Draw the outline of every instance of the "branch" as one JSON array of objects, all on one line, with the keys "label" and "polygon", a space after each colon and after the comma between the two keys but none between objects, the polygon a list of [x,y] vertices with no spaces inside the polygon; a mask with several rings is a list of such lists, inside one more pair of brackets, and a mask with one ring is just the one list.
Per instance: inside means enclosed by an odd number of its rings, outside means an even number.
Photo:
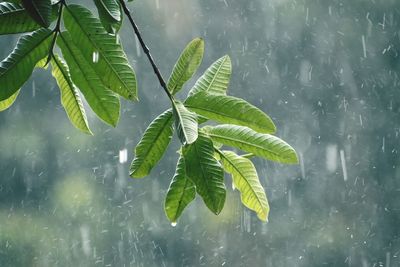
[{"label": "branch", "polygon": [[169,90],[168,91],[167,85],[158,68],[154,61],[154,60],[150,53],[149,49],[146,45],[136,24],[132,16],[130,11],[123,0],[119,0],[120,3],[126,16],[127,16],[130,23],[134,30],[135,34],[137,37],[140,43],[143,50],[151,64],[156,75],[162,88],[163,88],[165,92],[168,96],[171,101],[173,101],[173,97]]}]

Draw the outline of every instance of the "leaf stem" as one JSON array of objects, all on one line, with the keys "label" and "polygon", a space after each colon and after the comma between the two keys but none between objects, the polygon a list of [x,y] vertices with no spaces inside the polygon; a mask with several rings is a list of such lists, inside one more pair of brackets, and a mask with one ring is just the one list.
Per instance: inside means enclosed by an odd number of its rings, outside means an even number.
[{"label": "leaf stem", "polygon": [[58,13],[58,17],[56,25],[54,29],[53,30],[54,36],[51,43],[48,57],[47,58],[45,65],[46,66],[48,65],[53,55],[53,50],[57,39],[58,33],[59,35],[61,25],[62,13],[65,2],[65,0],[61,0],[56,4],[60,4],[59,10]]},{"label": "leaf stem", "polygon": [[146,45],[138,28],[132,16],[130,11],[123,0],[119,0],[120,3],[126,16],[127,16],[130,23],[134,30],[135,34],[137,37],[145,54],[150,62],[157,77],[161,86],[171,101],[173,102],[174,98],[172,94],[170,92],[167,87],[167,85],[156,64],[151,54],[150,53],[149,49]]}]

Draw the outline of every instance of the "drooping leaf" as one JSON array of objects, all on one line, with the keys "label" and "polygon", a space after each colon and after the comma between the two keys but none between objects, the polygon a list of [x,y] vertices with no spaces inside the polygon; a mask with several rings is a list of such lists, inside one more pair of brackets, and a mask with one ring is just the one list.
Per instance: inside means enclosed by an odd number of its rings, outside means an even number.
[{"label": "drooping leaf", "polygon": [[108,34],[101,24],[99,20],[93,16],[89,10],[79,5],[68,5],[64,13],[64,22],[66,29],[70,32],[73,41],[79,48],[86,59],[107,87],[127,99],[133,100],[137,100],[137,87],[135,74],[129,63],[120,43],[115,35]]},{"label": "drooping leaf", "polygon": [[178,218],[180,217],[183,211],[187,206],[191,202],[195,199],[196,193],[195,185],[186,175],[184,158],[181,156],[178,161],[175,174],[172,180],[167,193],[164,206],[165,212],[168,218],[172,223],[176,223]]},{"label": "drooping leaf", "polygon": [[214,149],[212,141],[206,136],[200,133],[198,139],[193,144],[185,146],[183,149],[183,154],[185,162],[187,177],[193,181],[196,187],[196,191],[203,199],[206,205],[213,213],[218,214],[220,213],[224,205],[226,196],[226,189],[224,183],[224,175],[223,170],[218,161],[214,157]]},{"label": "drooping leaf", "polygon": [[189,43],[183,51],[175,65],[171,75],[168,82],[168,88],[172,95],[174,95],[181,90],[184,84],[191,78],[198,68],[201,63],[203,57],[204,51],[204,41],[200,38],[196,38]]},{"label": "drooping leaf", "polygon": [[101,4],[106,12],[115,20],[117,21],[121,21],[122,17],[121,19],[122,16],[119,4],[117,0],[95,0],[96,4]]},{"label": "drooping leaf", "polygon": [[43,27],[47,28],[48,27],[49,27],[52,20],[52,5],[51,0],[22,0],[22,4],[31,17],[39,24]]},{"label": "drooping leaf", "polygon": [[0,64],[0,101],[5,100],[12,96],[15,92],[21,88],[31,75],[36,64],[39,61],[48,55],[52,36],[52,31],[45,29],[40,29],[30,34],[22,36],[19,40],[13,52],[5,59]]},{"label": "drooping leaf", "polygon": [[12,96],[5,100],[1,101],[0,102],[0,112],[5,110],[9,108],[15,101],[20,91],[21,90],[16,91]]},{"label": "drooping leaf", "polygon": [[76,87],[72,81],[68,67],[57,54],[51,59],[52,71],[52,75],[56,80],[61,92],[61,102],[72,124],[78,129],[89,134],[93,134],[89,128],[87,119],[80,95]]},{"label": "drooping leaf", "polygon": [[267,134],[258,133],[251,129],[243,126],[229,125],[220,125],[213,127],[207,126],[202,129],[214,140],[225,145],[236,147],[242,150],[267,159],[270,160],[282,163],[298,163],[297,155],[295,151],[291,146],[281,139],[275,136]]},{"label": "drooping leaf", "polygon": [[41,27],[35,20],[34,21],[21,5],[6,2],[2,2],[0,5],[0,35],[7,34],[29,32],[38,29]]},{"label": "drooping leaf", "polygon": [[76,84],[85,97],[86,100],[94,112],[105,122],[115,127],[119,121],[120,104],[118,96],[106,87],[101,80],[99,76],[92,67],[92,63],[91,65],[82,54],[80,49],[74,44],[68,32],[61,32],[57,40],[57,44],[61,49],[63,55],[70,69],[72,81]]},{"label": "drooping leaf", "polygon": [[215,61],[197,81],[189,93],[191,95],[203,91],[207,92],[212,94],[225,95],[228,87],[232,69],[230,57],[227,55]]},{"label": "drooping leaf", "polygon": [[120,6],[117,1],[113,0],[94,0],[96,6],[98,11],[100,21],[108,33],[110,33],[114,34],[118,32],[122,24],[122,14],[120,8]]},{"label": "drooping leaf", "polygon": [[173,99],[173,116],[174,114],[175,127],[177,131],[178,136],[182,144],[191,144],[197,140],[198,134],[198,127],[197,118],[196,114],[186,109],[184,105],[179,101]]},{"label": "drooping leaf", "polygon": [[269,206],[267,198],[264,190],[260,182],[258,177],[257,172],[253,164],[249,159],[239,156],[233,152],[229,151],[221,151],[217,150],[223,165],[224,170],[232,175],[233,182],[235,187],[241,192],[241,200],[244,205],[250,209],[256,212],[260,220],[264,221],[268,221]]},{"label": "drooping leaf", "polygon": [[162,157],[170,142],[173,134],[173,118],[171,108],[160,115],[149,125],[135,149],[135,157],[131,165],[130,174],[132,177],[139,178],[143,177],[149,174],[151,170],[158,162]]},{"label": "drooping leaf", "polygon": [[188,109],[193,111],[200,115],[212,120],[222,123],[233,124],[244,126],[254,129],[256,131],[264,133],[275,133],[276,128],[270,117],[256,107],[245,101],[239,98],[230,96],[209,94],[205,92],[200,92],[191,96],[185,101],[185,105]]}]

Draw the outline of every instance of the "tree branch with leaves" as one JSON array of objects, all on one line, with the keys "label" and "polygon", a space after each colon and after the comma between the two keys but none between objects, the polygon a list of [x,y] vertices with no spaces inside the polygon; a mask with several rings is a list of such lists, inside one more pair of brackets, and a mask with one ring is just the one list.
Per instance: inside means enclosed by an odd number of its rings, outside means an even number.
[{"label": "tree branch with leaves", "polygon": [[[226,55],[215,61],[195,83],[185,100],[178,100],[175,96],[193,76],[202,62],[204,51],[204,41],[200,38],[193,39],[186,47],[178,59],[167,82],[163,78],[124,0],[94,0],[99,16],[94,16],[91,11],[82,5],[70,4],[65,0],[54,2],[50,0],[0,2],[0,35],[23,33],[12,53],[0,63],[0,111],[7,109],[14,103],[22,86],[31,76],[34,68],[46,68],[49,63],[61,93],[61,102],[72,124],[84,133],[92,134],[82,102],[81,93],[93,111],[102,121],[114,127],[118,124],[120,113],[120,96],[133,102],[138,99],[136,76],[119,41],[118,33],[125,14],[146,55],[162,88],[171,102],[171,108],[162,113],[151,122],[136,147],[130,170],[131,177],[141,178],[149,175],[152,169],[161,159],[176,132],[181,144],[175,174],[171,181],[165,200],[165,211],[169,220],[175,224],[185,208],[199,195],[214,214],[219,214],[224,206],[226,195],[224,172],[231,175],[234,186],[240,191],[243,204],[255,212],[262,221],[268,220],[269,206],[265,192],[251,158],[258,157],[281,163],[294,164],[298,162],[297,153],[288,143],[273,135],[277,129],[270,117],[258,108],[242,99],[226,95],[232,69],[230,57]],[[226,148],[230,147],[243,151],[242,156]],[[61,55],[55,53],[55,45],[60,49]],[[208,123],[213,120],[217,125]]]}]

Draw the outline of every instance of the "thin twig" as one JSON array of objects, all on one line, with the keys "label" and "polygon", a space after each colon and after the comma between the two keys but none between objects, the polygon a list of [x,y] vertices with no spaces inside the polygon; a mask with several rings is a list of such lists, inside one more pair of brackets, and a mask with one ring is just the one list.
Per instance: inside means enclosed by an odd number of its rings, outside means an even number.
[{"label": "thin twig", "polygon": [[58,17],[56,25],[54,29],[53,30],[54,36],[51,43],[48,57],[47,58],[45,65],[46,66],[48,65],[53,55],[53,51],[57,38],[58,35],[60,31],[62,14],[64,3],[65,0],[61,0],[56,4],[60,4],[59,10],[58,13]]},{"label": "thin twig", "polygon": [[130,11],[123,0],[119,0],[126,16],[127,16],[130,23],[134,30],[135,34],[137,37],[145,54],[147,55],[148,59],[149,60],[158,79],[161,86],[170,99],[172,101],[173,101],[173,97],[169,90],[168,91],[167,85],[158,68],[154,61],[154,60],[150,53],[149,49],[146,45],[136,24],[132,16]]}]

